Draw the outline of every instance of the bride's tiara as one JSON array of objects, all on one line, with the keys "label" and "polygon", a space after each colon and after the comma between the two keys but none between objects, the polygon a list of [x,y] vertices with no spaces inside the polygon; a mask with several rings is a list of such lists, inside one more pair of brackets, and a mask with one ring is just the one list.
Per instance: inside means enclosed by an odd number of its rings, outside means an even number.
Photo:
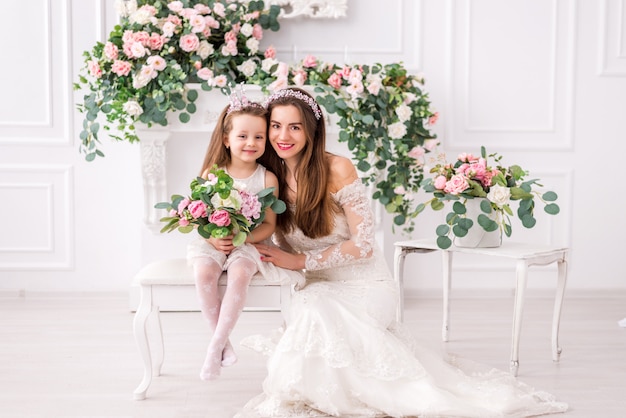
[{"label": "bride's tiara", "polygon": [[278,99],[285,97],[293,97],[306,103],[312,110],[317,120],[321,119],[322,113],[319,106],[315,100],[309,96],[298,91],[293,90],[286,88],[277,91],[270,95],[265,102],[264,106],[267,108],[269,104]]}]

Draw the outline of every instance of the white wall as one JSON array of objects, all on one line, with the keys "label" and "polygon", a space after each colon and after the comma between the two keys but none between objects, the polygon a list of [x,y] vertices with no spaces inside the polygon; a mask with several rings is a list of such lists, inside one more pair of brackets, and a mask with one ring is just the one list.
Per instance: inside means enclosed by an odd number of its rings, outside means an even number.
[{"label": "white wall", "polygon": [[[621,156],[625,154],[626,80],[626,1],[521,0],[502,2],[495,0],[349,0],[347,17],[339,20],[298,19],[283,22],[280,33],[267,33],[262,45],[274,44],[283,60],[293,61],[311,53],[327,61],[358,63],[403,61],[412,72],[423,72],[431,99],[441,116],[437,132],[450,158],[462,151],[477,152],[481,144],[504,155],[506,163],[518,163],[558,193],[562,213],[556,218],[541,217],[536,228],[527,231],[515,223],[512,240],[570,245],[569,288],[626,288],[621,260],[620,232],[624,230]],[[0,117],[0,292],[59,290],[125,290],[142,263],[159,256],[184,256],[184,237],[175,235],[162,236],[151,232],[142,224],[143,200],[138,146],[102,139],[105,158],[87,164],[78,151],[81,116],[73,109],[80,94],[71,90],[82,61],[81,53],[106,36],[114,23],[113,0],[42,0],[31,2],[28,31],[24,31],[22,19],[8,19],[0,28],[0,48],[5,54],[0,77],[4,81]],[[484,258],[460,259],[455,270],[456,286],[475,288],[512,288],[512,266]],[[190,144],[188,154],[178,148],[168,168],[172,192],[197,171],[205,143],[208,133],[176,136],[176,144]],[[409,257],[405,267],[416,275],[406,283],[409,291],[440,288],[438,259],[430,255]],[[440,214],[420,214],[415,238],[432,236]],[[385,218],[384,248],[391,265],[394,240],[408,238],[392,234],[389,218]],[[553,286],[550,267],[531,275],[530,287]],[[4,6],[6,17],[23,15],[17,5]]]}]

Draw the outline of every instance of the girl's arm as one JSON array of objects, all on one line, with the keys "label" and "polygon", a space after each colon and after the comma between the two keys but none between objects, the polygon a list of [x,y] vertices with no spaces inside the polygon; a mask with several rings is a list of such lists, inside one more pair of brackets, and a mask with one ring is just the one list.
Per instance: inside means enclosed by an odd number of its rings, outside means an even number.
[{"label": "girl's arm", "polygon": [[[276,224],[276,214],[271,209],[267,209],[266,212],[265,217],[261,224],[254,229],[247,238],[245,242],[252,243],[257,243],[263,241],[268,238],[271,237],[275,230]],[[265,183],[266,187],[274,187],[273,194],[278,198],[278,181],[276,176],[270,171],[266,170],[265,175]]]}]

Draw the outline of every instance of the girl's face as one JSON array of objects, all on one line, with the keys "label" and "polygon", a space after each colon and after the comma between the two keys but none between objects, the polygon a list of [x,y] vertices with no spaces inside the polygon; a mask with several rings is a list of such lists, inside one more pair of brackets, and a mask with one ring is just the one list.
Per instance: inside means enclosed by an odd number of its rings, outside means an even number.
[{"label": "girl's face", "polygon": [[278,105],[272,108],[269,126],[269,139],[272,146],[280,158],[286,161],[292,159],[298,160],[301,152],[305,147],[307,142],[303,124],[299,109],[291,105]]},{"label": "girl's face", "polygon": [[224,141],[224,145],[230,149],[231,160],[249,163],[255,162],[265,151],[267,121],[262,117],[243,114],[232,117],[232,129]]}]

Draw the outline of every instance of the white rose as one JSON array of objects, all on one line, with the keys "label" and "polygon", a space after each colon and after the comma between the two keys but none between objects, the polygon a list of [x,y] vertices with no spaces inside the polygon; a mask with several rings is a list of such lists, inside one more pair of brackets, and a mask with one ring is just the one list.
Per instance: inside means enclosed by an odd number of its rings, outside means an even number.
[{"label": "white rose", "polygon": [[236,210],[240,210],[242,203],[242,199],[238,191],[232,189],[230,195],[226,199],[222,199],[219,194],[215,194],[211,199],[211,203],[215,208],[226,207],[232,208]]},{"label": "white rose", "polygon": [[200,57],[204,60],[208,58],[209,56],[210,55],[214,53],[214,46],[205,40],[202,40],[200,43],[198,48],[196,52],[197,52]]},{"label": "white rose", "polygon": [[259,49],[259,42],[257,39],[253,38],[249,38],[246,42],[246,46],[249,50],[248,56],[249,55],[253,55],[257,53]]},{"label": "white rose", "polygon": [[272,67],[278,63],[279,62],[275,59],[271,58],[267,58],[262,61],[262,68],[264,72],[268,73],[270,72]]},{"label": "white rose", "polygon": [[253,31],[253,26],[249,23],[245,23],[245,24],[241,26],[240,33],[242,33],[244,36],[249,37],[252,35]]},{"label": "white rose", "polygon": [[496,184],[496,185],[491,186],[489,193],[487,195],[487,199],[493,203],[494,203],[500,208],[505,205],[509,203],[511,195],[510,189],[507,187]]},{"label": "white rose", "polygon": [[123,109],[128,115],[133,116],[138,116],[142,114],[143,110],[141,106],[138,102],[134,100],[131,100],[123,104]]},{"label": "white rose", "polygon": [[251,59],[247,60],[237,67],[245,76],[250,77],[255,73],[257,66],[256,62],[255,62]]},{"label": "white rose", "polygon": [[402,122],[397,122],[388,126],[388,132],[389,136],[393,139],[398,139],[402,138],[406,135],[407,131],[407,129],[404,123]]},{"label": "white rose", "polygon": [[396,108],[395,112],[401,122],[405,122],[411,118],[412,112],[411,108],[405,104],[402,104]]}]

